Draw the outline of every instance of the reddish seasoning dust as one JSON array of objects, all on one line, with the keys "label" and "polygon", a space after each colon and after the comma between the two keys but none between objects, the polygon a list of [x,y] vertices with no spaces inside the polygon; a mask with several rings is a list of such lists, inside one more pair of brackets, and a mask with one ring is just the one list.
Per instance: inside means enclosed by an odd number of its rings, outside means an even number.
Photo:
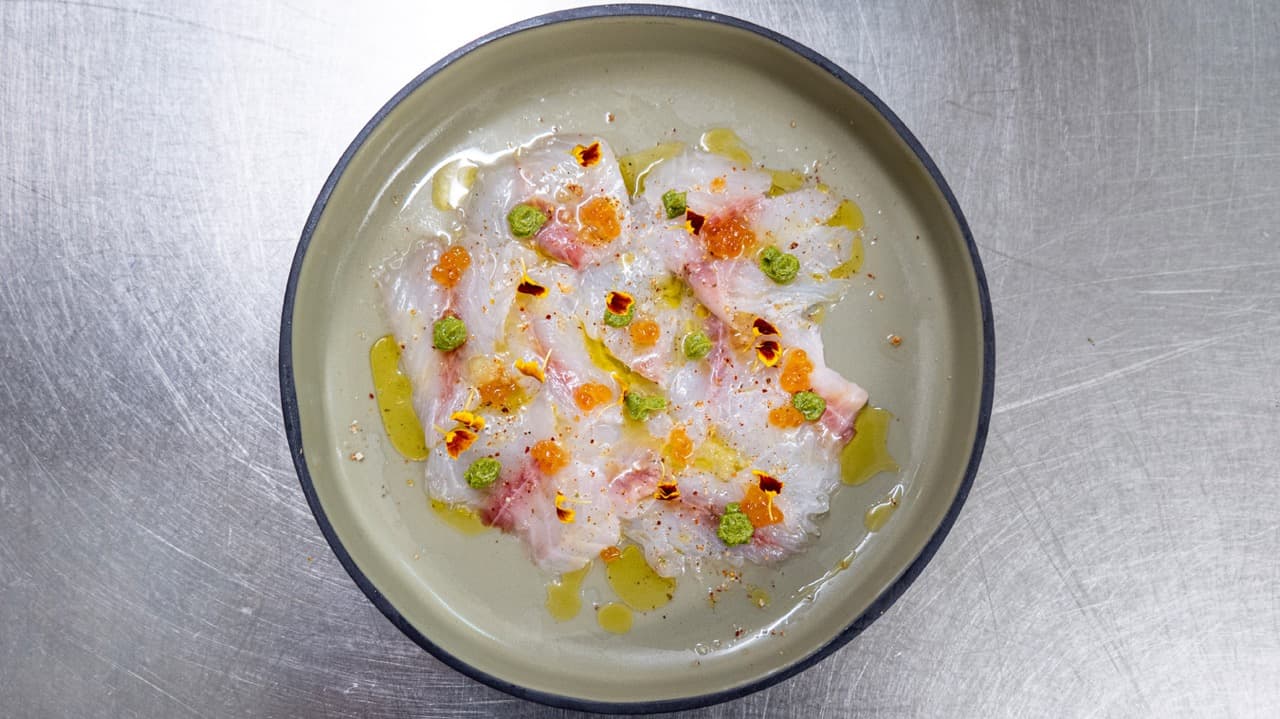
[{"label": "reddish seasoning dust", "polygon": [[803,349],[794,348],[785,353],[780,380],[780,387],[785,391],[793,393],[807,390],[811,387],[810,376],[814,368],[814,366]]},{"label": "reddish seasoning dust", "polygon": [[661,334],[660,326],[654,321],[650,320],[642,320],[637,322],[633,322],[628,329],[631,338],[634,344],[638,346],[651,346],[657,343]]},{"label": "reddish seasoning dust", "polygon": [[536,467],[546,475],[553,475],[569,463],[569,455],[558,443],[549,439],[537,442],[531,447],[530,455]]},{"label": "reddish seasoning dust", "polygon": [[443,287],[452,288],[459,282],[463,274],[471,264],[471,258],[466,249],[460,246],[452,246],[445,251],[431,271],[432,278]]},{"label": "reddish seasoning dust", "polygon": [[756,245],[756,235],[748,224],[745,216],[739,212],[711,217],[702,225],[700,234],[708,250],[713,256],[724,259],[733,259],[741,256]]},{"label": "reddish seasoning dust", "polygon": [[575,403],[580,410],[589,411],[609,402],[613,397],[611,389],[607,386],[599,383],[586,383],[575,388],[573,394]]},{"label": "reddish seasoning dust", "polygon": [[768,419],[769,424],[783,429],[799,427],[804,423],[804,416],[794,407],[790,403],[774,408],[769,412]]}]

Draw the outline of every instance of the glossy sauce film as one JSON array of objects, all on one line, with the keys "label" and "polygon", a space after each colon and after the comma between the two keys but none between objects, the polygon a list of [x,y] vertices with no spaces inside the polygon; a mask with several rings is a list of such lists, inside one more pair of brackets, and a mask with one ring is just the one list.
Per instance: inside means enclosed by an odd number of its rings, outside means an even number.
[{"label": "glossy sauce film", "polygon": [[[644,554],[635,544],[603,549],[598,559],[553,579],[547,584],[545,605],[549,615],[558,622],[570,621],[581,613],[583,586],[594,565],[601,564],[607,585],[617,600],[596,604],[596,620],[601,629],[614,634],[629,631],[637,614],[650,614],[666,605],[676,593],[676,579],[661,576],[646,562]],[[428,455],[428,434],[413,410],[411,382],[399,367],[401,346],[389,334],[375,342],[370,351],[370,364],[383,428],[393,447],[407,460],[421,461]],[[861,484],[880,472],[896,472],[899,467],[887,451],[886,439],[893,416],[884,409],[868,406],[857,415],[852,438],[840,452],[840,475],[845,484]],[[433,204],[440,210],[451,210],[464,200],[476,176],[477,164],[460,158],[441,167],[431,179]],[[673,452],[671,437],[658,444],[665,457],[735,473],[750,465],[723,442],[716,444],[714,433],[695,452]],[[634,195],[643,190],[645,178],[653,168],[683,151],[681,143],[664,143],[617,159],[628,191]],[[604,344],[583,331],[583,341],[594,364],[635,387],[648,382],[610,352]],[[478,514],[468,507],[429,500],[438,519],[464,534],[479,534],[488,529]],[[715,128],[702,135],[701,149],[747,164],[752,160],[733,131]],[[863,521],[869,532],[881,530],[899,504],[904,493],[898,484],[881,500],[867,507]],[[773,183],[768,195],[776,196],[799,189],[809,180],[804,173],[792,170],[768,170]],[[861,211],[852,200],[843,200],[827,222],[859,232],[865,222]],[[860,233],[848,257],[831,275],[852,276],[860,271],[863,257]],[[750,601],[762,607],[769,603],[768,593],[758,586],[744,588]],[[756,523],[767,523],[774,511],[771,506],[747,506]],[[688,289],[676,281],[662,293],[678,304]],[[447,283],[452,275],[449,267],[436,266],[435,280]]]}]

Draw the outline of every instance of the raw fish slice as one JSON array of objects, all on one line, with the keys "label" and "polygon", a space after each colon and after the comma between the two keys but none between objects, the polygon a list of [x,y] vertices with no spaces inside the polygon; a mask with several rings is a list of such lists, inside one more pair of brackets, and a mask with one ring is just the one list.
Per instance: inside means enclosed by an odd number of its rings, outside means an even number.
[{"label": "raw fish slice", "polygon": [[[527,204],[540,208],[550,219],[533,235],[532,242],[549,257],[577,268],[597,263],[614,256],[613,244],[629,220],[626,188],[612,150],[602,139],[587,135],[551,135],[535,140],[481,172],[463,208],[466,229],[492,242],[498,239],[514,239],[506,217],[516,205]],[[594,160],[581,160],[583,148],[593,148]]]},{"label": "raw fish slice", "polygon": [[444,249],[441,242],[434,239],[424,242],[412,251],[397,265],[389,266],[380,275],[378,281],[382,289],[384,306],[394,334],[402,347],[401,366],[414,388],[413,400],[416,414],[426,427],[447,422],[451,409],[461,392],[459,358],[441,353],[432,348],[434,321],[458,305],[457,293],[443,287],[431,278],[431,272]]}]

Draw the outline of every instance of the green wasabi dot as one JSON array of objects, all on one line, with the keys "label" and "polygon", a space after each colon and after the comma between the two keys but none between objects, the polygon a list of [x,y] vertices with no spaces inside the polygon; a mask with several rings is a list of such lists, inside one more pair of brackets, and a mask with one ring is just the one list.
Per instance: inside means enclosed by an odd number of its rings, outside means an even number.
[{"label": "green wasabi dot", "polygon": [[484,457],[474,461],[464,473],[464,478],[471,487],[477,489],[488,488],[496,482],[499,476],[501,468],[500,462],[494,458]]},{"label": "green wasabi dot", "polygon": [[806,421],[816,421],[824,412],[826,407],[826,403],[824,399],[816,393],[809,391],[796,392],[792,397],[792,406],[799,411]]},{"label": "green wasabi dot", "polygon": [[751,540],[754,530],[749,518],[741,511],[739,503],[728,503],[720,520],[717,535],[726,545],[733,546],[743,544]]},{"label": "green wasabi dot", "polygon": [[617,328],[628,326],[634,318],[635,312],[635,304],[633,303],[628,309],[626,313],[618,314],[606,309],[604,316],[604,322],[607,326]]},{"label": "green wasabi dot", "polygon": [[512,234],[519,238],[525,238],[533,236],[545,223],[548,218],[542,211],[535,207],[527,204],[519,204],[510,211],[507,218]]},{"label": "green wasabi dot", "polygon": [[794,280],[799,270],[799,261],[796,256],[788,253],[783,253],[774,246],[768,246],[760,253],[759,265],[763,273],[776,283],[785,284]]},{"label": "green wasabi dot", "polygon": [[433,326],[433,347],[439,350],[448,352],[456,349],[464,344],[467,339],[467,327],[461,319],[453,316],[447,316],[436,321]]},{"label": "green wasabi dot", "polygon": [[668,220],[681,216],[687,212],[687,193],[670,190],[662,195],[662,200]]},{"label": "green wasabi dot", "polygon": [[691,360],[696,360],[704,358],[709,354],[712,348],[712,344],[710,339],[706,333],[701,331],[696,331],[685,336],[682,345],[682,349],[685,357]]},{"label": "green wasabi dot", "polygon": [[631,419],[637,421],[646,421],[652,412],[664,410],[667,404],[664,398],[657,396],[650,396],[627,391],[624,395],[624,403],[627,415]]}]

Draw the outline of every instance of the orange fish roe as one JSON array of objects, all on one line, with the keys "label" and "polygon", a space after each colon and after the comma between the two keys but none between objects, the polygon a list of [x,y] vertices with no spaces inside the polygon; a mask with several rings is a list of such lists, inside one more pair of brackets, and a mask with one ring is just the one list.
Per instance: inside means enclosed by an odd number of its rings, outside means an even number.
[{"label": "orange fish roe", "polygon": [[804,350],[799,348],[793,348],[785,353],[782,365],[782,371],[780,379],[780,387],[785,391],[792,393],[808,390],[811,386],[810,379],[814,366]]},{"label": "orange fish roe", "polygon": [[677,426],[669,432],[666,445],[666,449],[669,455],[674,458],[680,460],[686,460],[692,455],[694,447],[691,440],[683,427]]},{"label": "orange fish roe", "polygon": [[611,401],[613,396],[611,390],[608,386],[598,383],[587,383],[576,387],[573,393],[575,403],[580,410],[589,411],[607,403]]},{"label": "orange fish roe", "polygon": [[756,244],[756,235],[748,224],[745,216],[739,213],[735,213],[725,216],[717,216],[707,219],[701,229],[700,235],[703,239],[710,254],[721,259],[733,259],[741,256]]},{"label": "orange fish roe", "polygon": [[569,455],[556,441],[549,439],[536,442],[530,450],[530,454],[536,467],[545,474],[550,475],[554,474],[567,465],[569,461]]},{"label": "orange fish roe", "polygon": [[659,500],[668,501],[679,499],[680,493],[677,483],[673,481],[663,481],[658,484],[653,497]]},{"label": "orange fish roe", "polygon": [[651,320],[642,320],[637,322],[633,322],[629,327],[629,333],[633,342],[639,346],[651,346],[657,343],[661,334],[660,326],[655,322]]},{"label": "orange fish roe", "polygon": [[769,412],[768,419],[769,424],[781,428],[793,428],[801,426],[804,422],[804,416],[789,403],[775,408]]},{"label": "orange fish roe", "polygon": [[520,392],[520,387],[516,378],[504,372],[492,380],[480,385],[478,389],[482,405],[500,407],[507,407],[517,398]]},{"label": "orange fish roe", "polygon": [[749,519],[754,528],[758,528],[782,522],[784,518],[781,510],[773,504],[773,499],[776,493],[766,491],[755,485],[748,485],[744,498],[740,503],[740,509]]},{"label": "orange fish roe", "polygon": [[460,246],[452,246],[445,251],[431,271],[432,278],[443,287],[452,288],[460,281],[462,274],[471,266],[471,257],[467,250]]},{"label": "orange fish roe", "polygon": [[612,198],[604,196],[596,196],[581,205],[578,211],[578,218],[582,229],[581,238],[589,244],[600,246],[609,244],[621,235],[621,223],[617,201]]},{"label": "orange fish roe", "polygon": [[621,557],[621,550],[616,546],[611,545],[602,549],[599,553],[600,558],[607,564],[612,562]]},{"label": "orange fish roe", "polygon": [[726,179],[722,176],[718,176],[711,181],[710,186],[711,193],[720,193],[724,191],[726,187]]}]

